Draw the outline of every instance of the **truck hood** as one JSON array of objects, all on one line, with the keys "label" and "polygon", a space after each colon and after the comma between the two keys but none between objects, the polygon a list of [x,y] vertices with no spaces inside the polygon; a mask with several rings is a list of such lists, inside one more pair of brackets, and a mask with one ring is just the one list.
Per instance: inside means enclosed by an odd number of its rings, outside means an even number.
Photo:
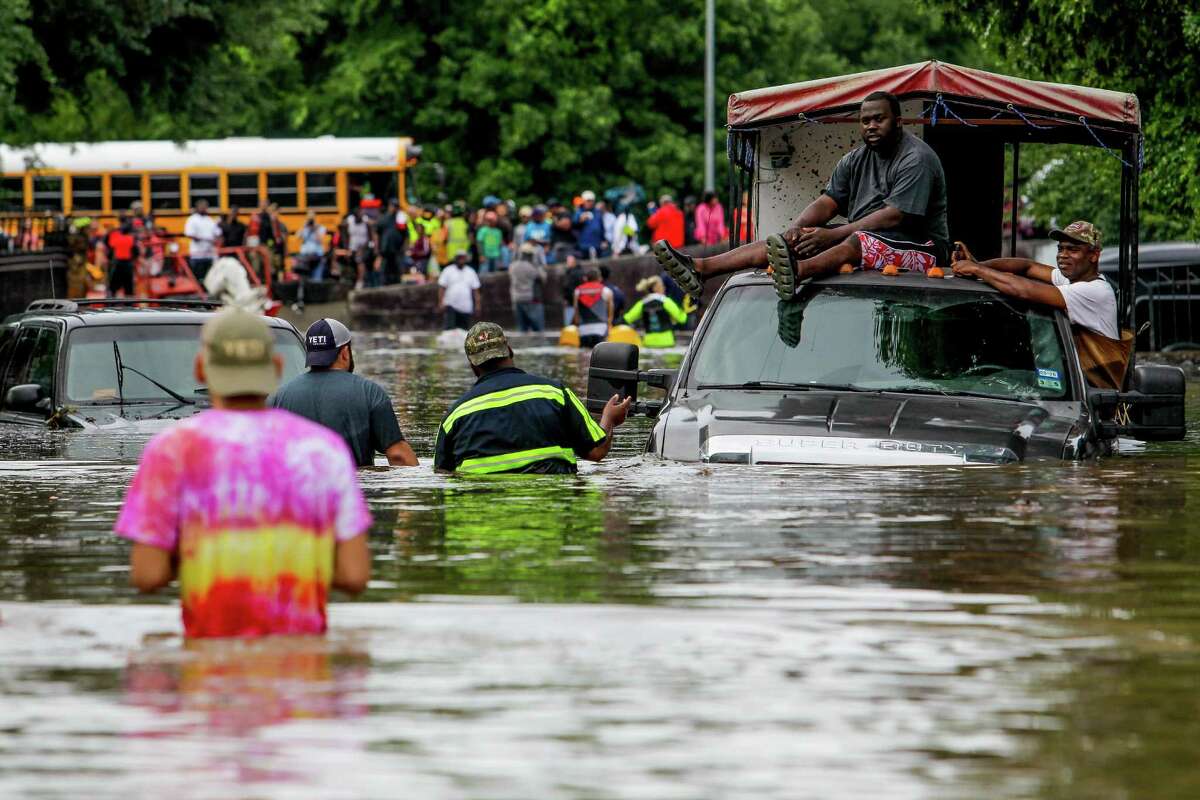
[{"label": "truck hood", "polygon": [[94,405],[70,407],[66,415],[67,426],[81,428],[87,431],[118,432],[137,434],[147,433],[152,434],[164,429],[176,421],[204,410],[207,406],[166,403],[146,403],[142,404],[127,404],[122,408],[116,405]]},{"label": "truck hood", "polygon": [[1054,416],[1047,405],[1002,400],[893,393],[812,391],[710,390],[690,393],[685,399],[677,397],[660,420],[656,435],[663,437],[659,449],[664,457],[677,460],[749,464],[842,464],[865,465],[1008,463],[1034,458],[1062,458],[1066,439],[1074,431],[1077,414]]}]

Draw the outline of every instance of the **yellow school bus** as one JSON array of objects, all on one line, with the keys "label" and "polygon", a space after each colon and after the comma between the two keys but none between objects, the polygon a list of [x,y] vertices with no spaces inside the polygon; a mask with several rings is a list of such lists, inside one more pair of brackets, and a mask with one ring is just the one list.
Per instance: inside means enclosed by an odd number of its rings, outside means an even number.
[{"label": "yellow school bus", "polygon": [[289,232],[296,233],[311,208],[330,232],[368,195],[385,203],[390,197],[409,201],[406,170],[416,164],[421,152],[408,137],[319,137],[305,139],[279,139],[252,137],[186,141],[126,141],[40,144],[17,148],[0,145],[0,215],[60,214],[97,219],[110,226],[135,203],[154,216],[158,227],[180,235],[194,203],[202,198],[208,202],[210,214],[222,214],[238,206],[243,220],[266,203],[277,203]]}]

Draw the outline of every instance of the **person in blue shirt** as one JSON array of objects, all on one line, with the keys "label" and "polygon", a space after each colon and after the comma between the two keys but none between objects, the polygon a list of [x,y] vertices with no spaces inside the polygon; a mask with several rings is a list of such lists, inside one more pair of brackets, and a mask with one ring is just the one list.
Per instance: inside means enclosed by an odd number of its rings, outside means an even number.
[{"label": "person in blue shirt", "polygon": [[605,238],[603,215],[596,210],[595,195],[591,190],[581,193],[582,204],[573,216],[572,223],[577,235],[577,252],[581,258],[589,259],[603,257],[608,254],[609,244]]},{"label": "person in blue shirt", "polygon": [[552,227],[547,215],[547,208],[543,205],[533,206],[530,219],[525,224],[522,243],[533,242],[541,248],[544,254],[549,248],[552,236]]}]

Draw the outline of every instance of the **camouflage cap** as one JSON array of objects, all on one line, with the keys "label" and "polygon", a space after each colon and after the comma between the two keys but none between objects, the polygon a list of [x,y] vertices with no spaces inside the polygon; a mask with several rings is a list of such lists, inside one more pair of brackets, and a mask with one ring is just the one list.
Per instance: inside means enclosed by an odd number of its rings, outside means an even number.
[{"label": "camouflage cap", "polygon": [[1082,220],[1078,220],[1071,223],[1062,229],[1052,229],[1049,234],[1050,238],[1059,241],[1068,240],[1100,249],[1102,245],[1102,232],[1090,222]]},{"label": "camouflage cap", "polygon": [[503,330],[499,325],[489,322],[478,322],[468,332],[465,340],[464,347],[468,360],[472,365],[477,366],[497,358],[507,358],[510,354],[510,349]]}]

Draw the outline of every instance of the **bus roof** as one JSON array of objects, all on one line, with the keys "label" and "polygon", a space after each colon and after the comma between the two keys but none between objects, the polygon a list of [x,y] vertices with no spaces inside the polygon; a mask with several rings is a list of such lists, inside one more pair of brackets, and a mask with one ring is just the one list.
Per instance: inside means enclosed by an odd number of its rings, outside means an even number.
[{"label": "bus roof", "polygon": [[0,172],[12,174],[33,170],[80,173],[119,171],[144,171],[206,169],[260,170],[283,169],[397,169],[401,147],[408,149],[413,142],[407,137],[345,137],[322,136],[308,139],[245,137],[177,142],[164,140],[150,141],[118,141],[87,143],[47,143],[18,148],[0,145]]}]

